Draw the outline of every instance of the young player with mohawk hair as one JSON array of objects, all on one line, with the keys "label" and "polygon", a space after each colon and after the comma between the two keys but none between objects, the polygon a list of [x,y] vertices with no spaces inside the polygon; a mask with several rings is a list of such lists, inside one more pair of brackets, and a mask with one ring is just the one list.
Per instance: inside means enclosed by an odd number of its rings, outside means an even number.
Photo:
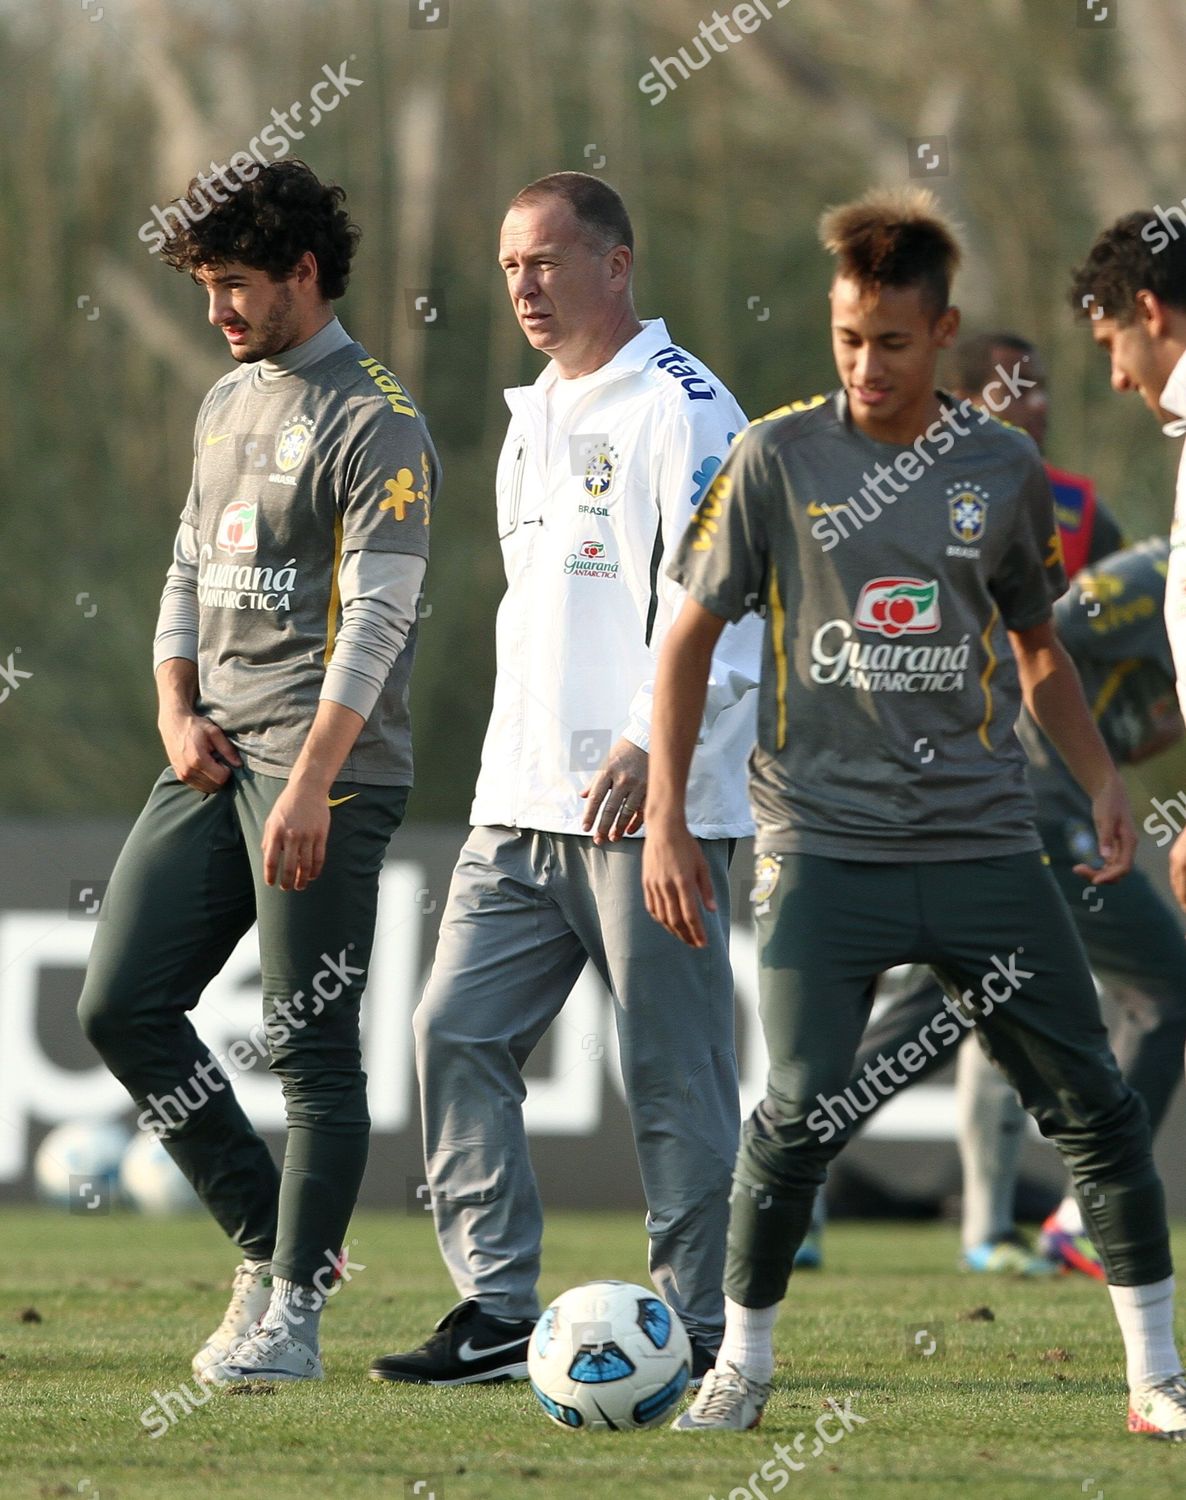
[{"label": "young player with mohawk hair", "polygon": [[[725,1281],[727,1328],[716,1365],[678,1429],[744,1429],[758,1424],[773,1378],[773,1328],[818,1187],[847,1133],[813,1131],[810,1116],[847,1085],[879,972],[903,962],[929,963],[981,1028],[989,1050],[1067,1163],[1104,1268],[1127,1352],[1130,1431],[1186,1440],[1186,1382],[1173,1338],[1173,1282],[1163,1192],[1152,1162],[1147,1114],[1111,1056],[1084,950],[1043,857],[1014,724],[1023,700],[1091,799],[1102,864],[1077,871],[1097,885],[1117,880],[1131,868],[1136,837],[1124,790],[1051,623],[1052,602],[1066,588],[1049,489],[1033,439],[934,389],[935,364],[960,325],[948,296],[960,246],[929,192],[878,192],[824,215],[820,238],[837,263],[829,299],[839,392],[783,408],[747,429],[720,470],[670,568],[689,596],[664,645],[657,678],[643,881],[650,913],[691,946],[700,946],[712,888],[684,824],[684,784],[701,714],[710,653],[724,625],[757,608],[766,614],[757,746],[749,763],[758,831],[754,899],[763,1025],[771,1063],[766,1096],[745,1124],[734,1179]],[[884,495],[880,512],[866,516],[851,503],[863,486]],[[845,522],[835,543],[815,529],[818,518]]]}]

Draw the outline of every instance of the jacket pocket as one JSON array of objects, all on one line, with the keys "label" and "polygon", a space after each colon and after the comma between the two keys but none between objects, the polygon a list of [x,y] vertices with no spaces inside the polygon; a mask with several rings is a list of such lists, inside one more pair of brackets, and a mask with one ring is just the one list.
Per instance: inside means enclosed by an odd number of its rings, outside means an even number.
[{"label": "jacket pocket", "polygon": [[521,437],[518,441],[512,461],[508,481],[500,490],[497,501],[498,521],[498,535],[500,539],[512,533],[519,525],[522,492],[526,462],[526,439]]}]

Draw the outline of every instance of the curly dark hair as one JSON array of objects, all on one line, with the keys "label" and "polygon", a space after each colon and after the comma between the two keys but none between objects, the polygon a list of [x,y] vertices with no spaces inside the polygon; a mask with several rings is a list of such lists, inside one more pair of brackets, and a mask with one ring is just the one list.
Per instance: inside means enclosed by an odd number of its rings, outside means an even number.
[{"label": "curly dark hair", "polygon": [[[1136,314],[1135,297],[1140,290],[1150,291],[1168,306],[1186,311],[1186,213],[1176,206],[1167,212],[1162,210],[1136,211],[1123,216],[1097,237],[1084,264],[1073,271],[1069,299],[1077,316],[1084,319],[1102,316],[1115,319],[1122,327],[1132,323]],[[1174,224],[1174,213],[1180,222]]]},{"label": "curly dark hair", "polygon": [[[284,279],[307,250],[314,254],[318,268],[318,284],[324,298],[331,301],[343,296],[361,233],[347,213],[343,188],[321,182],[305,162],[294,159],[266,164],[249,180],[243,175],[239,186],[218,203],[199,177],[192,178],[184,194],[166,209],[173,221],[181,221],[161,246],[161,257],[174,268],[195,274],[201,267],[236,262],[267,272],[274,281]],[[240,174],[228,167],[218,179],[226,188]]]}]

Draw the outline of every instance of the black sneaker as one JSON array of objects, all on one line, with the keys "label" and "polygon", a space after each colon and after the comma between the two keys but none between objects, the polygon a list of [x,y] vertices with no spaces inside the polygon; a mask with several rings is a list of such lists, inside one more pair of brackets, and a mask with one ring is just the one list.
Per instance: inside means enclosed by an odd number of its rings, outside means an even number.
[{"label": "black sneaker", "polygon": [[710,1350],[697,1341],[691,1340],[692,1358],[691,1376],[687,1388],[691,1390],[699,1389],[707,1372],[715,1366],[719,1350],[715,1348]]},{"label": "black sneaker", "polygon": [[528,1344],[535,1320],[502,1319],[483,1313],[477,1301],[472,1299],[457,1304],[442,1318],[432,1336],[416,1350],[379,1357],[370,1366],[369,1375],[374,1380],[444,1386],[526,1379]]}]

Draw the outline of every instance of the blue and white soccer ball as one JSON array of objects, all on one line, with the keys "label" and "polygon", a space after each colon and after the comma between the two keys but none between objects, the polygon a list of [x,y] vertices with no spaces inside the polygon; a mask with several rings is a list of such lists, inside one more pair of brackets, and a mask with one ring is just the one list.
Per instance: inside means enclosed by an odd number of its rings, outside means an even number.
[{"label": "blue and white soccer ball", "polygon": [[73,1121],[56,1126],[44,1137],[34,1157],[33,1174],[35,1192],[41,1201],[76,1212],[107,1212],[115,1198],[121,1160],[130,1134],[124,1125],[108,1121]]},{"label": "blue and white soccer ball", "polygon": [[528,1369],[534,1393],[550,1419],[566,1429],[620,1430],[655,1426],[669,1415],[686,1390],[691,1374],[691,1345],[678,1316],[651,1290],[627,1282],[597,1281],[566,1291],[544,1311],[531,1336],[528,1353]]},{"label": "blue and white soccer ball", "polygon": [[119,1182],[123,1197],[139,1212],[150,1215],[165,1215],[190,1211],[200,1207],[200,1200],[157,1136],[141,1131],[126,1149],[120,1166]]}]

